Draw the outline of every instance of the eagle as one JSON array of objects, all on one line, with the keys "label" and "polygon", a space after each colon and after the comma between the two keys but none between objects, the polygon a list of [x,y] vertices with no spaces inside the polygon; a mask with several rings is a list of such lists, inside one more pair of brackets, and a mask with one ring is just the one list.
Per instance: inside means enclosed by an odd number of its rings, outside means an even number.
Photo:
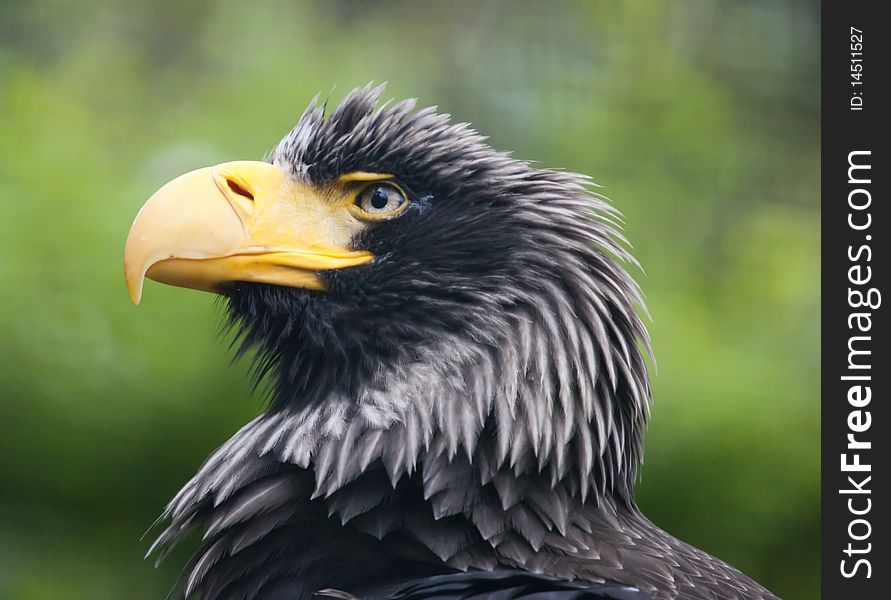
[{"label": "eagle", "polygon": [[381,103],[383,86],[353,89],[331,112],[317,97],[265,160],[230,162],[186,173],[160,188],[138,212],[126,241],[124,267],[130,297],[139,304],[145,279],[221,294],[238,354],[253,353],[256,380],[266,382],[269,398],[263,412],[215,450],[167,506],[159,520],[167,524],[148,552],[159,559],[193,533],[201,542],[170,595],[207,600],[400,599],[462,599],[765,600],[777,597],[731,566],[669,535],[641,514],[634,497],[651,397],[648,370],[650,350],[641,291],[626,268],[637,265],[621,232],[621,215],[584,176],[534,165],[492,148],[468,123],[456,124],[434,107],[417,109],[415,100]]}]

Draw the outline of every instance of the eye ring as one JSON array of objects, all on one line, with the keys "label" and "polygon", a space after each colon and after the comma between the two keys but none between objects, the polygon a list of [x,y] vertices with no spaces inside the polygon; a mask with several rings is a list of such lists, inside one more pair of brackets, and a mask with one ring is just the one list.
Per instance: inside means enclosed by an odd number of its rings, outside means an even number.
[{"label": "eye ring", "polygon": [[350,208],[356,217],[365,220],[381,220],[393,218],[405,210],[408,205],[408,199],[404,190],[392,181],[374,182],[362,188],[356,196]]}]

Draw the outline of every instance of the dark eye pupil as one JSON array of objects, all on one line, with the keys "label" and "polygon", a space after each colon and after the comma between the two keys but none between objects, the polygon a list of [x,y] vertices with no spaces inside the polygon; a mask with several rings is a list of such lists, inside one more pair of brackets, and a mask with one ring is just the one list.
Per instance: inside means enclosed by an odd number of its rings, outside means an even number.
[{"label": "dark eye pupil", "polygon": [[370,200],[371,205],[376,209],[382,209],[388,205],[389,199],[389,195],[384,188],[378,188],[374,190]]}]

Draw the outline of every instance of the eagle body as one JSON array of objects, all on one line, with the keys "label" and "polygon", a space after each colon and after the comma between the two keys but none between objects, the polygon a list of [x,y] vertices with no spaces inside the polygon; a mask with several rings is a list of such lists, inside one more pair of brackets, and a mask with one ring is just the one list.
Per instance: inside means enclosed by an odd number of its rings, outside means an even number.
[{"label": "eagle body", "polygon": [[[735,569],[664,532],[641,515],[632,490],[642,456],[650,393],[645,355],[649,350],[640,291],[623,266],[636,265],[618,228],[619,215],[580,175],[538,168],[490,148],[476,131],[428,108],[416,112],[412,101],[377,106],[382,89],[367,87],[352,92],[329,116],[315,101],[262,165],[213,172],[233,211],[261,211],[267,189],[249,174],[275,168],[273,193],[290,207],[317,201],[326,217],[315,227],[344,250],[287,250],[303,265],[334,264],[296,274],[260,260],[256,242],[233,274],[232,252],[199,252],[188,238],[189,255],[151,249],[161,266],[141,266],[141,274],[169,283],[215,291],[225,296],[230,324],[241,337],[241,352],[255,350],[257,377],[270,382],[269,408],[218,448],[165,509],[166,527],[149,552],[160,557],[194,531],[204,536],[173,595],[207,600],[343,598],[503,598],[651,600],[772,599],[776,597]],[[277,249],[295,227],[270,229],[264,220],[263,236],[275,230]],[[352,192],[351,218],[331,209]],[[134,226],[152,215],[148,204]]]}]

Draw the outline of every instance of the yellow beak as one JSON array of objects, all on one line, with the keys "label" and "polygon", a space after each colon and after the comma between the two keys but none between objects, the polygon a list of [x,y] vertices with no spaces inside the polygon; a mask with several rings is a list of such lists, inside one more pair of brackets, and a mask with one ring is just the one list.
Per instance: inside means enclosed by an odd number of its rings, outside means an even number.
[{"label": "yellow beak", "polygon": [[317,290],[325,290],[317,271],[356,266],[373,259],[372,253],[346,249],[355,230],[343,213],[318,189],[295,181],[279,168],[264,162],[245,161],[227,163],[190,172],[166,184],[147,201],[134,220],[126,242],[124,260],[125,280],[133,302],[139,304],[145,276],[166,284],[208,291],[218,291],[222,283],[236,281],[258,282]]}]

